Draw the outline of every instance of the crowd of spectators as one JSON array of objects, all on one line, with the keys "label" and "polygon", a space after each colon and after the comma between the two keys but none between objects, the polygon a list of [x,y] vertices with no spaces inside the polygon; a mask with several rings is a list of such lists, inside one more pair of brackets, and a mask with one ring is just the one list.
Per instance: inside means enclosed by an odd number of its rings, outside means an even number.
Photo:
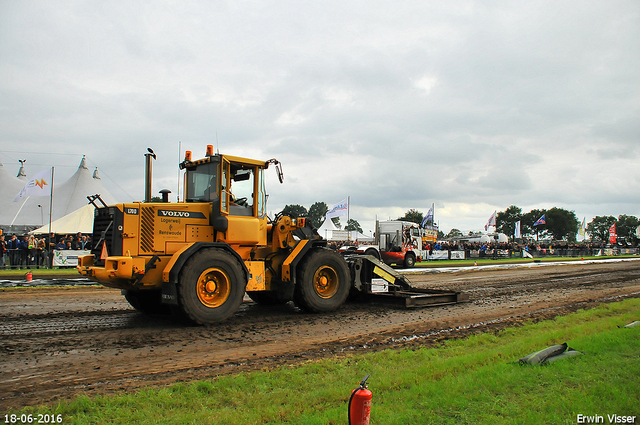
[{"label": "crowd of spectators", "polygon": [[356,247],[359,245],[359,241],[347,240],[345,241],[329,241],[328,246],[330,249],[337,250],[345,246],[349,247],[351,246]]},{"label": "crowd of spectators", "polygon": [[429,250],[463,251],[468,254],[472,252],[478,253],[480,257],[487,256],[506,255],[506,254],[519,256],[524,251],[535,257],[550,256],[587,256],[597,254],[601,249],[612,248],[617,249],[630,246],[617,245],[613,246],[607,243],[596,242],[584,243],[574,243],[563,241],[542,242],[534,241],[529,242],[489,243],[483,243],[477,242],[469,243],[447,242],[438,242],[425,248]]},{"label": "crowd of spectators", "polygon": [[[440,241],[427,245],[423,248],[431,254],[435,251],[461,251],[465,253],[465,258],[488,258],[521,257],[523,251],[528,253],[533,257],[558,256],[587,256],[596,255],[601,250],[609,248],[618,251],[625,248],[638,250],[638,245],[620,244],[614,245],[602,242],[574,243],[563,241],[542,242],[534,241],[499,243]],[[330,241],[328,247],[337,250],[345,246],[358,246],[359,241]]]},{"label": "crowd of spectators", "polygon": [[50,268],[52,265],[54,250],[91,250],[91,237],[78,233],[75,235],[53,235],[40,237],[28,234],[24,235],[0,235],[0,268],[26,269],[35,268]]}]

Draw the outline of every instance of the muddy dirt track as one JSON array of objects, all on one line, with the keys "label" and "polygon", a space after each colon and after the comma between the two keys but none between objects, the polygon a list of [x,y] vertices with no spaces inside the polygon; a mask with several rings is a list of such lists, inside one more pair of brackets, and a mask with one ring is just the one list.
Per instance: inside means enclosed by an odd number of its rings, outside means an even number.
[{"label": "muddy dirt track", "polygon": [[90,395],[211,377],[243,370],[267,368],[314,359],[389,348],[432,344],[445,338],[455,338],[490,329],[503,328],[527,320],[540,320],[606,302],[640,296],[640,259],[632,261],[493,269],[471,268],[464,271],[407,275],[415,287],[463,291],[470,296],[470,302],[456,305],[411,309],[379,303],[349,303],[335,313],[314,315],[301,312],[291,304],[265,308],[247,300],[233,320],[214,327],[189,326],[176,323],[166,317],[145,317],[129,307],[119,291],[100,287],[36,288],[0,289],[0,412],[12,407],[49,403],[83,393]]}]

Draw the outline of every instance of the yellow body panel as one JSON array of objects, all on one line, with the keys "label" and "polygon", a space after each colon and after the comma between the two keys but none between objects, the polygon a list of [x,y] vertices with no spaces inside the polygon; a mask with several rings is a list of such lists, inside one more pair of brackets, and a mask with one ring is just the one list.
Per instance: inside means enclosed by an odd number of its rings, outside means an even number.
[{"label": "yellow body panel", "polygon": [[218,239],[230,244],[245,245],[249,245],[253,246],[258,245],[266,245],[266,238],[267,218],[260,218],[237,216],[228,216],[228,228],[223,237]]},{"label": "yellow body panel", "polygon": [[250,277],[246,287],[246,291],[261,291],[269,289],[269,285],[267,285],[265,273],[265,263],[262,261],[245,261],[245,265],[246,265],[249,271]]},{"label": "yellow body panel", "polygon": [[[205,241],[213,241],[213,231],[209,224],[210,204],[206,203],[156,203],[154,204],[140,204],[140,216],[139,223],[140,239],[135,241],[140,245],[140,255],[147,254],[166,253],[167,243]],[[131,250],[132,256],[135,252]]]},{"label": "yellow body panel", "polygon": [[163,282],[169,282],[170,278],[170,273],[173,267],[178,260],[181,254],[189,248],[192,244],[185,244],[184,247],[175,252],[163,268],[162,279]]},{"label": "yellow body panel", "polygon": [[291,281],[291,275],[290,268],[291,264],[295,259],[307,243],[309,243],[309,240],[300,240],[294,249],[290,254],[285,260],[282,266],[282,277],[283,281]]},{"label": "yellow body panel", "polygon": [[213,242],[214,238],[213,227],[208,225],[205,226],[201,225],[186,225],[186,242]]},{"label": "yellow body panel", "polygon": [[104,267],[93,267],[94,261],[95,260],[93,255],[79,257],[79,264],[77,268],[81,275],[93,278],[106,286],[121,287],[130,287],[135,286],[139,288],[148,288],[159,287],[161,283],[163,269],[169,261],[171,257],[159,257],[155,262],[154,267],[145,272],[146,265],[153,257],[114,256],[106,258]]}]

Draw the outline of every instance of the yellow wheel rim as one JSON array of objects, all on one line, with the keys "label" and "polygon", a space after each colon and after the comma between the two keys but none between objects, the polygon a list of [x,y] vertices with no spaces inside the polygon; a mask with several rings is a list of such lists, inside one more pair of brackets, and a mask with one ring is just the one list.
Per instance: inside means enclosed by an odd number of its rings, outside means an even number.
[{"label": "yellow wheel rim", "polygon": [[315,292],[322,298],[328,299],[334,296],[338,290],[339,284],[338,274],[335,269],[329,266],[324,266],[315,271],[313,282]]},{"label": "yellow wheel rim", "polygon": [[223,270],[216,268],[210,268],[201,273],[197,283],[197,294],[201,303],[207,307],[212,308],[220,307],[229,297],[231,290],[231,286],[229,277]]}]

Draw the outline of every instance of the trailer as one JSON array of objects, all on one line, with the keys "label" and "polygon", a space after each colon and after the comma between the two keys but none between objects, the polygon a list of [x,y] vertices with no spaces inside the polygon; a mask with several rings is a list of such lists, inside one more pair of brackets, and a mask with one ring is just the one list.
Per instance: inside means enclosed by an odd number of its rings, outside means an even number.
[{"label": "trailer", "polygon": [[389,301],[399,303],[408,308],[445,305],[461,303],[470,301],[468,295],[462,292],[419,288],[414,288],[406,277],[388,265],[371,255],[347,254],[343,256],[349,267],[351,274],[352,284],[355,290],[362,294],[366,294],[369,298],[381,301]]}]

